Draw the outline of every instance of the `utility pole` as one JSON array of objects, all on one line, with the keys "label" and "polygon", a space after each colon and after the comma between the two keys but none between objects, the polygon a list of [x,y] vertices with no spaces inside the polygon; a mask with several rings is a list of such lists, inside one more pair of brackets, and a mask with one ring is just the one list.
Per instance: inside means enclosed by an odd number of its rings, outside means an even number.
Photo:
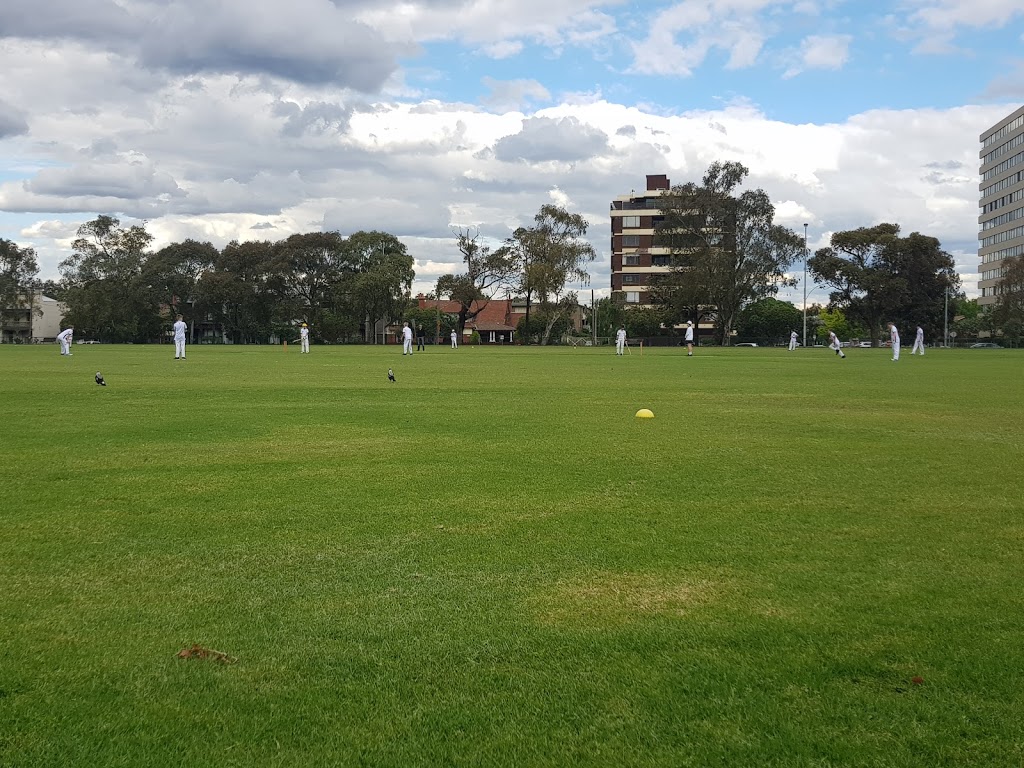
[{"label": "utility pole", "polygon": [[592,346],[597,347],[597,317],[595,297],[595,292],[592,288],[592,314],[591,318],[592,334]]},{"label": "utility pole", "polygon": [[948,308],[949,288],[948,283],[945,288],[944,311],[944,347],[948,347],[949,343],[948,320]]},{"label": "utility pole", "polygon": [[803,346],[806,350],[807,342],[807,287],[806,283],[807,273],[807,261],[808,257],[807,244],[807,238],[808,224],[804,222],[804,259],[803,282]]}]

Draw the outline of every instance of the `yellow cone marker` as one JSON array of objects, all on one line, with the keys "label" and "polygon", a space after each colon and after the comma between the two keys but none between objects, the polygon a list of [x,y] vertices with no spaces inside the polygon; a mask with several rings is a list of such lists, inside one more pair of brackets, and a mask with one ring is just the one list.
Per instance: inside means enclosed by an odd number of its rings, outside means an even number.
[{"label": "yellow cone marker", "polygon": [[635,415],[637,419],[638,418],[647,419],[654,418],[654,413],[650,410],[645,408],[637,411]]}]

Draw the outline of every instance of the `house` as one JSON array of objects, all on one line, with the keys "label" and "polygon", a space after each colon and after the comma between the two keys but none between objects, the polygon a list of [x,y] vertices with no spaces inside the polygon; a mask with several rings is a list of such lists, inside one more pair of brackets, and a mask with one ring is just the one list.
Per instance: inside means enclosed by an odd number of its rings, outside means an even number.
[{"label": "house", "polygon": [[[493,299],[487,302],[475,301],[470,308],[471,313],[476,312],[475,317],[467,321],[462,341],[468,341],[474,331],[479,334],[481,343],[490,344],[513,343],[516,328],[521,318],[525,317],[525,301],[513,299]],[[441,313],[457,315],[462,307],[458,301],[428,299],[421,294],[416,298],[420,309],[439,309]]]},{"label": "house", "polygon": [[37,292],[33,296],[32,307],[28,306],[28,301],[23,301],[21,306],[5,309],[0,314],[0,343],[36,343],[54,340],[61,330],[61,321],[66,311],[66,307],[56,300]]}]

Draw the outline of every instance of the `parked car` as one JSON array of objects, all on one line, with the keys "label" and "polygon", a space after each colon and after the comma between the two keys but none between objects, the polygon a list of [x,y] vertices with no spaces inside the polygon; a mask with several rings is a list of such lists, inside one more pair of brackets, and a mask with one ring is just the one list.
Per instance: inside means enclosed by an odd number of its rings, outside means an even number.
[{"label": "parked car", "polygon": [[76,343],[80,345],[87,344],[97,344],[101,343],[97,340],[80,340]]},{"label": "parked car", "polygon": [[969,346],[969,348],[974,349],[1002,349],[1001,345],[994,343],[976,343]]},{"label": "parked car", "polygon": [[758,343],[739,343],[734,346],[738,347],[758,347]]},{"label": "parked car", "polygon": [[863,341],[859,342],[857,346],[860,348],[871,348],[871,342],[867,342]]}]

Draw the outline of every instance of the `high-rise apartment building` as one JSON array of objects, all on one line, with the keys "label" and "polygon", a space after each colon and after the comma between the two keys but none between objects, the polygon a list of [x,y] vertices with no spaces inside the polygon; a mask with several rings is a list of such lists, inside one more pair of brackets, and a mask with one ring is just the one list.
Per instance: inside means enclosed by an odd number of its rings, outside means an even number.
[{"label": "high-rise apartment building", "polygon": [[1024,105],[981,134],[979,222],[980,295],[979,304],[991,304],[995,302],[999,287],[998,283],[1005,270],[1005,259],[1024,255]]},{"label": "high-rise apartment building", "polygon": [[611,233],[611,286],[614,297],[619,298],[629,305],[649,305],[648,295],[652,275],[668,272],[670,267],[670,249],[654,246],[655,228],[664,218],[660,205],[662,195],[669,191],[670,183],[667,175],[647,175],[646,189],[641,192],[632,191],[628,194],[614,198],[610,205]]}]

